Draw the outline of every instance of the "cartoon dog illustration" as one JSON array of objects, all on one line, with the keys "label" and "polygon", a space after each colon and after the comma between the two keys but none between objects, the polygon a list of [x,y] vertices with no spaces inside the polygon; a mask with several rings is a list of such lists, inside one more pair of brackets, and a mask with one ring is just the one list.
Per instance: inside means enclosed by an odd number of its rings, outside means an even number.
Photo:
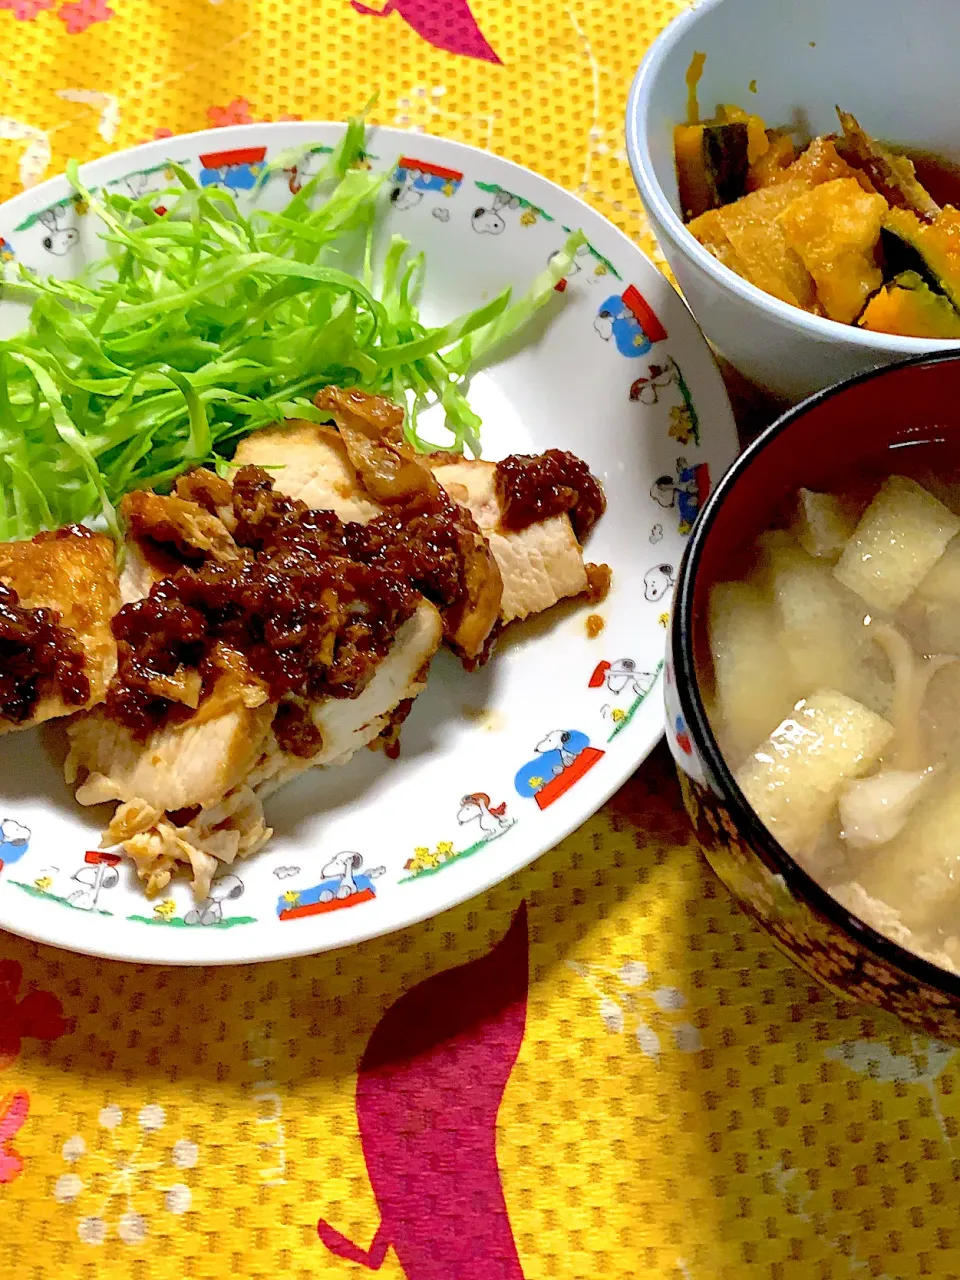
[{"label": "cartoon dog illustration", "polygon": [[610,663],[605,661],[598,664],[591,676],[588,687],[593,688],[605,687],[614,696],[627,692],[635,696],[646,696],[656,679],[656,672],[638,671],[636,661],[631,658],[623,658]]},{"label": "cartoon dog illustration", "polygon": [[66,206],[58,205],[46,210],[39,215],[39,221],[47,230],[47,234],[43,237],[41,244],[45,250],[57,256],[64,256],[79,239],[79,232],[74,228],[61,226],[62,220],[66,212]]},{"label": "cartoon dog illustration", "polygon": [[416,206],[422,201],[424,192],[416,187],[416,183],[420,175],[419,170],[414,169],[402,170],[402,178],[396,186],[390,191],[390,200],[394,207],[400,210],[405,210]]},{"label": "cartoon dog illustration", "polygon": [[29,829],[10,817],[0,821],[0,870],[19,861],[28,850],[31,833]]},{"label": "cartoon dog illustration", "polygon": [[[404,210],[420,205],[425,193],[432,192],[446,198],[454,196],[463,182],[463,173],[455,170],[403,155],[394,169],[391,180],[395,184],[390,194],[390,199],[396,209]],[[443,220],[448,220],[449,212],[436,208],[431,212]]]},{"label": "cartoon dog illustration", "polygon": [[223,186],[235,192],[254,190],[265,170],[266,146],[242,148],[220,152],[202,154],[199,158],[201,166],[199,177],[201,186]]},{"label": "cartoon dog illustration", "polygon": [[485,793],[471,793],[463,797],[458,815],[458,822],[462,825],[477,822],[483,839],[490,839],[510,828],[512,820],[506,817],[506,801],[495,807],[491,806],[490,797]]},{"label": "cartoon dog illustration", "polygon": [[189,925],[213,926],[223,922],[223,902],[238,899],[244,892],[244,884],[236,875],[228,874],[212,881],[207,898],[196,907],[188,911],[184,917],[184,924]]},{"label": "cartoon dog illustration", "polygon": [[679,372],[678,367],[672,357],[667,357],[666,365],[650,364],[646,377],[637,378],[630,387],[629,397],[631,401],[651,405],[659,403],[660,392],[679,382]]},{"label": "cartoon dog illustration", "polygon": [[471,224],[474,231],[480,234],[500,235],[506,228],[506,222],[502,214],[508,210],[515,210],[521,208],[521,201],[519,197],[502,190],[494,193],[491,207],[480,206],[475,209],[471,217]]},{"label": "cartoon dog illustration", "polygon": [[92,911],[97,909],[100,893],[114,888],[119,882],[119,873],[117,867],[121,859],[119,855],[97,850],[93,850],[85,852],[85,864],[70,877],[83,887],[68,894],[66,901],[78,909]]},{"label": "cartoon dog illustration", "polygon": [[319,147],[310,150],[305,154],[294,164],[284,170],[290,192],[295,195],[311,180],[321,171],[331,151],[331,148]]},{"label": "cartoon dog illustration", "polygon": [[675,582],[675,573],[672,564],[662,563],[648,570],[644,576],[645,591],[644,596],[647,601],[656,602],[662,599],[669,593]]},{"label": "cartoon dog illustration", "polygon": [[668,333],[653,310],[634,285],[629,285],[621,295],[612,295],[601,304],[594,321],[594,328],[603,341],[608,342],[612,340],[620,354],[628,358],[635,358],[645,355],[655,343],[666,339]]},{"label": "cartoon dog illustration", "polygon": [[18,847],[27,847],[31,834],[29,829],[14,819],[7,818],[0,821],[0,844]]},{"label": "cartoon dog illustration", "polygon": [[534,750],[543,755],[555,752],[559,754],[560,764],[553,766],[553,771],[556,775],[573,763],[585,744],[581,744],[572,731],[560,730],[555,730],[545,736],[537,745]]},{"label": "cartoon dog illustration", "polygon": [[[590,246],[586,244],[582,244],[577,249],[570,267],[567,273],[567,278],[579,274],[583,270],[586,264],[586,259],[590,257],[591,253]],[[551,264],[561,251],[559,248],[548,254],[547,265]]]},{"label": "cartoon dog illustration", "polygon": [[149,175],[142,171],[129,174],[120,180],[121,185],[125,187],[130,196],[135,199],[140,197],[148,191]]},{"label": "cartoon dog illustration", "polygon": [[708,464],[689,465],[683,456],[676,460],[676,478],[665,474],[656,479],[650,489],[650,495],[661,507],[677,509],[680,518],[678,530],[681,535],[688,534],[709,492],[710,481]]},{"label": "cartoon dog illustration", "polygon": [[[321,869],[321,874],[325,880],[337,881],[336,887],[325,888],[318,897],[321,902],[346,899],[360,892],[355,876],[364,863],[363,855],[353,851],[340,852]],[[385,867],[369,868],[366,874],[368,879],[375,879],[384,873]]]},{"label": "cartoon dog illustration", "polygon": [[540,808],[546,808],[573,786],[605,753],[592,747],[588,736],[579,730],[557,729],[546,734],[535,746],[536,757],[522,766],[515,776],[514,784],[518,794],[526,798],[534,798]]},{"label": "cartoon dog illustration", "polygon": [[321,869],[322,880],[320,884],[308,889],[287,891],[279,900],[277,910],[279,918],[283,920],[324,913],[343,908],[353,907],[376,897],[373,881],[385,873],[386,868],[382,866],[367,869],[361,873],[364,861],[362,855],[354,851],[343,851],[331,858]]},{"label": "cartoon dog illustration", "polygon": [[[589,244],[582,244],[577,249],[571,266],[567,274],[567,278],[571,277],[587,270],[593,258],[594,264],[587,277],[591,284],[598,284],[612,269],[605,259],[601,258]],[[562,250],[558,249],[548,254],[547,265],[551,264]]]},{"label": "cartoon dog illustration", "polygon": [[592,689],[606,688],[615,700],[626,694],[629,704],[605,703],[601,708],[601,715],[612,724],[612,732],[607,741],[612,741],[629,723],[656,683],[659,667],[653,671],[639,671],[633,658],[622,658],[613,662],[601,661],[594,670],[587,685]]}]

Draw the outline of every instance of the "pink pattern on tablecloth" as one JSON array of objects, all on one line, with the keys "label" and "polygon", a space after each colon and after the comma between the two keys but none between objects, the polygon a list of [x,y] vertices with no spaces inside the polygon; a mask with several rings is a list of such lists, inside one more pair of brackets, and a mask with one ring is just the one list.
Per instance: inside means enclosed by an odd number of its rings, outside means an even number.
[{"label": "pink pattern on tablecloth", "polygon": [[482,34],[466,0],[389,0],[383,10],[377,10],[358,0],[351,0],[352,6],[358,14],[384,19],[395,12],[423,39],[436,49],[501,65],[501,60]]},{"label": "pink pattern on tablecloth", "polygon": [[33,21],[40,12],[53,8],[57,0],[0,0],[0,10],[11,11],[18,20],[25,21]]},{"label": "pink pattern on tablecloth", "polygon": [[255,122],[251,110],[251,104],[244,98],[237,97],[224,107],[212,105],[207,108],[207,115],[212,127],[223,127],[240,124],[250,124]]},{"label": "pink pattern on tablecloth", "polygon": [[70,2],[63,4],[57,12],[58,16],[64,23],[69,34],[74,35],[84,33],[91,25],[108,20],[116,16],[115,12],[107,6],[106,0],[70,0]]},{"label": "pink pattern on tablecloth", "polygon": [[11,1066],[19,1056],[23,1038],[33,1038],[48,1041],[57,1039],[72,1029],[72,1022],[64,1018],[60,999],[48,991],[29,990],[18,1000],[23,976],[22,965],[12,960],[0,960],[0,1070]]},{"label": "pink pattern on tablecloth", "polygon": [[356,1110],[368,1173],[381,1217],[370,1247],[359,1245],[321,1218],[317,1234],[331,1253],[371,1270],[379,1270],[391,1245],[408,1280],[449,1280],[470,1275],[471,1280],[524,1280],[508,1214],[497,1157],[497,1120],[500,1104],[524,1038],[528,983],[527,910],[523,902],[503,939],[486,956],[424,979],[388,1009],[373,1032],[358,1071]]}]

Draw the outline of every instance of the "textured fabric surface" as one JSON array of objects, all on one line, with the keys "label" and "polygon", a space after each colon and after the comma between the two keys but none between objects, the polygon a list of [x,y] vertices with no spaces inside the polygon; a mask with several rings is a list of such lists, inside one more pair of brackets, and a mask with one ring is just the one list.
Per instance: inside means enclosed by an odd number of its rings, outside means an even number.
[{"label": "textured fabric surface", "polygon": [[[338,954],[245,968],[185,972],[98,962],[0,936],[0,1273],[8,1280],[361,1276],[369,1268],[410,1280],[669,1277],[681,1280],[950,1276],[960,1275],[959,1059],[954,1049],[913,1036],[888,1016],[835,1002],[796,971],[738,911],[692,847],[668,757],[661,749],[601,814],[522,874],[480,899],[406,932]],[[379,90],[374,120],[448,135],[495,150],[575,190],[652,250],[622,148],[622,104],[630,76],[649,41],[679,7],[668,1],[476,0],[321,0],[0,0],[5,73],[0,89],[0,194],[10,194],[80,158],[169,133],[257,118],[341,118]]]}]

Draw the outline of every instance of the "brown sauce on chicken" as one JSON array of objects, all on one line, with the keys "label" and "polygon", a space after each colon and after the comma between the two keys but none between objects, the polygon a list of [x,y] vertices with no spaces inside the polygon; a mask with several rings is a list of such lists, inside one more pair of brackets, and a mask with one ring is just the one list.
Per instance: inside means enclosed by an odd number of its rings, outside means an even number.
[{"label": "brown sauce on chicken", "polygon": [[[112,624],[118,643],[118,674],[107,696],[107,712],[143,740],[166,719],[191,715],[191,706],[164,696],[164,685],[184,667],[199,670],[205,697],[219,676],[218,644],[243,655],[252,673],[265,684],[273,701],[290,694],[307,699],[357,696],[368,683],[404,622],[414,613],[421,594],[441,605],[457,601],[462,587],[462,563],[453,503],[423,496],[405,509],[364,525],[341,522],[332,511],[315,511],[276,492],[267,474],[247,466],[238,472],[232,497],[238,558],[228,562],[208,559],[198,567],[188,563],[154,586],[148,598],[123,607]],[[308,716],[285,704],[278,726],[282,746],[298,755],[315,754],[321,744]]]},{"label": "brown sauce on chicken", "polygon": [[[84,657],[72,631],[60,625],[60,614],[50,608],[22,608],[17,591],[0,583],[0,717],[14,723],[22,723],[30,718],[38,701],[46,691],[55,688],[68,706],[80,707],[90,698],[90,682],[84,670]],[[64,530],[64,537],[75,530]]]},{"label": "brown sauce on chicken", "polygon": [[309,709],[297,702],[289,701],[279,704],[273,723],[273,731],[279,746],[283,751],[300,758],[310,758],[318,753],[323,745],[322,733],[312,720]]},{"label": "brown sauce on chicken", "polygon": [[504,529],[518,532],[537,522],[565,513],[569,514],[577,537],[582,543],[605,511],[606,502],[602,489],[583,461],[570,452],[552,449],[541,455],[512,455],[497,463],[495,480],[497,497],[501,508],[501,522]]}]

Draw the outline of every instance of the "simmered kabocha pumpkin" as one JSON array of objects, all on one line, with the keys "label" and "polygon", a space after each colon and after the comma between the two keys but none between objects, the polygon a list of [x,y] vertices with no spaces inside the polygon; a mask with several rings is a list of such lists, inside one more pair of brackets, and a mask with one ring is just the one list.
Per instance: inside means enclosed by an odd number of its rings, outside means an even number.
[{"label": "simmered kabocha pumpkin", "polygon": [[869,330],[907,336],[930,338],[960,338],[960,316],[943,294],[934,292],[918,273],[910,271],[901,273],[870,299],[859,321],[860,326]]},{"label": "simmered kabocha pumpkin", "polygon": [[680,201],[686,218],[695,217],[705,212],[728,204],[744,194],[748,167],[748,130],[746,122],[677,126],[674,139]]},{"label": "simmered kabocha pumpkin", "polygon": [[932,222],[924,222],[912,211],[901,208],[890,210],[883,220],[884,246],[888,263],[894,270],[915,269],[934,291],[944,294],[955,307],[960,307],[960,212],[948,206],[939,212]]},{"label": "simmered kabocha pumpkin", "polygon": [[949,205],[941,208],[918,179],[913,162],[871,139],[851,114],[838,110],[843,135],[819,135],[797,153],[788,132],[766,129],[761,118],[729,105],[718,107],[714,121],[677,127],[676,152],[681,198],[689,231],[725,266],[770,295],[813,314],[874,331],[930,338],[960,338],[960,211]]}]

